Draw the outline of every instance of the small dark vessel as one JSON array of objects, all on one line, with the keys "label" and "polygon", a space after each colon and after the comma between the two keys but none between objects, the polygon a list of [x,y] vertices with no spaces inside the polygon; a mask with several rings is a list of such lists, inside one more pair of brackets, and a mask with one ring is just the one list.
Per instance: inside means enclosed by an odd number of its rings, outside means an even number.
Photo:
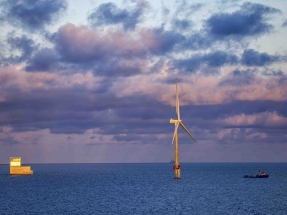
[{"label": "small dark vessel", "polygon": [[175,163],[175,161],[173,160],[171,160],[170,163]]},{"label": "small dark vessel", "polygon": [[269,176],[270,175],[261,170],[258,171],[260,172],[256,175],[244,175],[243,178],[268,178]]}]

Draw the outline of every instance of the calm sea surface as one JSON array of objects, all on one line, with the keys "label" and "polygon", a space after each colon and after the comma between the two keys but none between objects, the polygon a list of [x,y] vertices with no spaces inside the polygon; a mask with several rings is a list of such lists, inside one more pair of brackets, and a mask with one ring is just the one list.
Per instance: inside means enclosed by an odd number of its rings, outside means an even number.
[{"label": "calm sea surface", "polygon": [[[241,164],[211,163],[207,164],[189,163],[182,163],[182,179],[178,180],[173,179],[172,164],[168,163],[160,164],[53,164],[31,165],[35,175],[29,176],[9,176],[9,165],[0,165],[0,214],[105,214],[226,214],[287,214],[287,163],[253,163]],[[260,168],[271,175],[266,179],[241,178],[246,174],[256,174]]]}]

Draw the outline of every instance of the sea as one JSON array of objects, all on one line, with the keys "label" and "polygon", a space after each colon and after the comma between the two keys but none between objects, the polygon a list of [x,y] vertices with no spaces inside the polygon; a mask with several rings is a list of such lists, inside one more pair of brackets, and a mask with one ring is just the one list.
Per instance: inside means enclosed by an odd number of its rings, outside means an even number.
[{"label": "sea", "polygon": [[[228,214],[281,214],[287,214],[287,163],[181,163],[181,179],[174,179],[172,163],[130,163],[106,164],[95,163],[91,164],[30,164],[34,174],[29,176],[9,176],[9,165],[0,165],[0,214],[50,214],[110,214],[114,215],[127,214],[197,214],[216,214],[221,215]],[[269,174],[269,178],[242,178],[246,174],[257,174],[260,169]]]}]

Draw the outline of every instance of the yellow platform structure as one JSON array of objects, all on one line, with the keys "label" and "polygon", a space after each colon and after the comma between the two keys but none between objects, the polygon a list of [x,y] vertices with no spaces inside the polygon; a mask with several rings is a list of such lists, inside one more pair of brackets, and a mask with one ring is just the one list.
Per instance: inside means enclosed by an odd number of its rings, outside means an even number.
[{"label": "yellow platform structure", "polygon": [[21,166],[21,157],[10,157],[10,175],[29,175],[33,174],[33,172],[30,167],[31,166]]}]

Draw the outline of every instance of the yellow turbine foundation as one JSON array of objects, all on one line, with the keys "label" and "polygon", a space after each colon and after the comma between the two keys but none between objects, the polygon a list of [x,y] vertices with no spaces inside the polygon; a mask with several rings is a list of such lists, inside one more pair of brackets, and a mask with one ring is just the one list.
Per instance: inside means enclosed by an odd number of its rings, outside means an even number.
[{"label": "yellow turbine foundation", "polygon": [[29,175],[33,174],[33,172],[30,167],[31,166],[21,166],[21,157],[10,157],[10,175]]},{"label": "yellow turbine foundation", "polygon": [[[180,179],[181,175],[180,177],[180,171],[179,156],[178,140],[178,132],[176,132],[175,137],[175,142],[174,146],[175,144],[174,153],[175,163],[173,168],[174,170],[174,178],[176,179]],[[176,127],[176,124],[175,125]]]}]

